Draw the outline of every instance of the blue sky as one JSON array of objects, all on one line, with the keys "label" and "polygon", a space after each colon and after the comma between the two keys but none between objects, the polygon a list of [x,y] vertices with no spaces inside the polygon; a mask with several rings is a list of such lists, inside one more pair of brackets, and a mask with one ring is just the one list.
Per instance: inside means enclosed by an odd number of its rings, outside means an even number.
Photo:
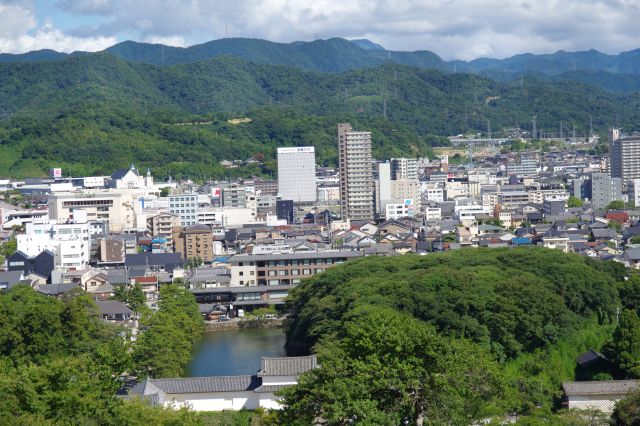
[{"label": "blue sky", "polygon": [[333,37],[368,38],[392,50],[432,50],[447,59],[501,58],[524,52],[541,53],[596,49],[610,54],[640,48],[640,0],[0,0],[0,52],[18,53],[45,48],[68,52],[76,50],[97,51],[127,39],[181,46],[186,46],[224,37],[251,37],[283,42]]}]

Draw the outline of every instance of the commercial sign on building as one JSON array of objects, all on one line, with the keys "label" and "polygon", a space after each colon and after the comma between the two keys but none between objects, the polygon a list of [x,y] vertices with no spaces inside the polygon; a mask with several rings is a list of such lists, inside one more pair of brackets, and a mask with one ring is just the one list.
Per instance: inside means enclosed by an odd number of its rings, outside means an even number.
[{"label": "commercial sign on building", "polygon": [[415,209],[414,200],[412,199],[405,199],[403,204],[404,204],[405,209],[407,216],[411,217],[415,216]]},{"label": "commercial sign on building", "polygon": [[312,146],[310,146],[305,147],[290,147],[278,148],[278,153],[283,154],[297,153],[310,152],[315,152],[315,148]]}]

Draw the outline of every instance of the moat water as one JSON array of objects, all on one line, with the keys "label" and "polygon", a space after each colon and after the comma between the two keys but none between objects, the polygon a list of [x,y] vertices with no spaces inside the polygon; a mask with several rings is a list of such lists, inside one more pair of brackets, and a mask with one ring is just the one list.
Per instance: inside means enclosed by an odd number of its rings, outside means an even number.
[{"label": "moat water", "polygon": [[239,329],[241,330],[218,331],[205,333],[201,341],[195,346],[192,360],[188,367],[187,372],[189,377],[241,375],[255,374],[260,367],[261,357],[266,356],[270,357],[285,356],[284,346],[285,342],[285,335],[282,329]]}]

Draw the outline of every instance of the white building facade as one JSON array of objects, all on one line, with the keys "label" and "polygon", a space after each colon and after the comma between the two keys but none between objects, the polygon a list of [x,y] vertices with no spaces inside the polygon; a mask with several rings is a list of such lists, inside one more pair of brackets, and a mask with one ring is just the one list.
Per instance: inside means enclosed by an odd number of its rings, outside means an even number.
[{"label": "white building facade", "polygon": [[315,149],[311,146],[304,147],[286,147],[277,149],[278,175],[278,193],[282,200],[292,200],[297,203],[300,202],[315,202],[317,197],[316,178]]}]

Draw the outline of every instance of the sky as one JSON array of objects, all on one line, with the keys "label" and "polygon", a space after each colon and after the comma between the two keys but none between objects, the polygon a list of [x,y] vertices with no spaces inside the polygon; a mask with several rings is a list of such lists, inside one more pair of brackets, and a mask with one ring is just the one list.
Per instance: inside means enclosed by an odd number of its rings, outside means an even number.
[{"label": "sky", "polygon": [[98,51],[124,40],[157,43],[183,47],[225,37],[241,37],[260,38],[278,42],[308,41],[320,38],[342,37],[347,39],[367,38],[391,50],[409,51],[429,49],[447,60],[454,59],[470,60],[480,57],[504,58],[521,53],[552,53],[559,50],[572,51],[593,49],[612,54],[640,48],[640,0],[331,0],[0,0],[0,53],[21,53],[45,48],[69,53],[76,50]]}]

